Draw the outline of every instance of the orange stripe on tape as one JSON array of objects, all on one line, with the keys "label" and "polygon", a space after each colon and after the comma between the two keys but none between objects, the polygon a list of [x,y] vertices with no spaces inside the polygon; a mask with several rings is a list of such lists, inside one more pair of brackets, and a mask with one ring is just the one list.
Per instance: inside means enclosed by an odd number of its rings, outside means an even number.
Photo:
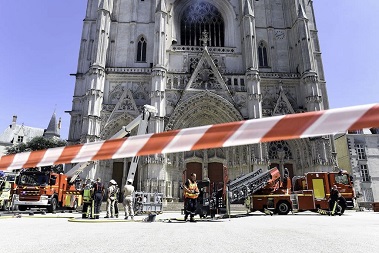
[{"label": "orange stripe on tape", "polygon": [[379,127],[379,104],[376,104],[371,108],[356,122],[350,127],[349,126],[349,130],[358,130],[364,128],[368,128],[369,126],[374,127]]},{"label": "orange stripe on tape", "polygon": [[160,134],[155,134],[150,137],[145,145],[138,151],[137,156],[141,156],[151,154],[161,153],[164,148],[170,143],[179,132],[179,130],[173,130],[173,131],[158,133]]},{"label": "orange stripe on tape", "polygon": [[205,133],[195,144],[191,149],[192,150],[206,149],[208,148],[221,147],[225,142],[227,140],[243,125],[244,121],[238,121],[240,122],[235,122],[227,123],[219,125],[215,125],[208,129]]},{"label": "orange stripe on tape", "polygon": [[323,112],[319,111],[315,112],[311,112],[302,114],[296,114],[288,115],[284,117],[267,133],[265,135],[261,140],[261,142],[266,142],[291,139],[300,138],[302,133],[307,129],[318,119],[323,115]]},{"label": "orange stripe on tape", "polygon": [[59,164],[70,163],[76,156],[79,152],[83,145],[84,144],[77,144],[79,145],[69,146],[65,147],[62,152],[60,156],[54,163],[55,164]]},{"label": "orange stripe on tape", "polygon": [[14,155],[9,155],[0,157],[1,158],[0,163],[0,170],[5,170],[10,166],[14,159],[15,155],[13,154]]},{"label": "orange stripe on tape", "polygon": [[122,138],[124,139],[113,139],[105,141],[102,145],[99,150],[96,154],[91,160],[101,160],[112,159],[112,157],[122,145],[126,139],[127,138]]},{"label": "orange stripe on tape", "polygon": [[37,165],[43,158],[47,150],[37,150],[39,151],[31,152],[31,153],[27,161],[24,166],[24,168],[32,168],[37,167]]}]

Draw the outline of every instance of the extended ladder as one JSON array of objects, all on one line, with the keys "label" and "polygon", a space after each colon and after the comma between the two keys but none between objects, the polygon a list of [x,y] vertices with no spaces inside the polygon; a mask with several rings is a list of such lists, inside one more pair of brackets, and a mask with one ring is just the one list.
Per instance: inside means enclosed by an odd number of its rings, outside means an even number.
[{"label": "extended ladder", "polygon": [[247,197],[266,186],[267,182],[271,179],[271,175],[270,171],[263,172],[262,168],[257,170],[243,176],[233,180],[228,183],[229,200],[230,204],[239,200],[247,198]]},{"label": "extended ladder", "polygon": [[[155,107],[148,105],[144,105],[143,113],[136,118],[130,123],[126,126],[122,127],[123,128],[109,139],[114,139],[126,137],[134,128],[138,126],[137,136],[138,135],[146,134],[148,125],[151,115],[156,113],[158,111]],[[66,173],[65,174],[69,177],[71,177],[70,183],[74,183],[76,179],[83,170],[93,163],[93,161],[89,161],[85,162],[79,163]],[[134,176],[136,171],[139,158],[138,156],[133,158],[130,170],[128,175],[127,180],[134,181]]]}]

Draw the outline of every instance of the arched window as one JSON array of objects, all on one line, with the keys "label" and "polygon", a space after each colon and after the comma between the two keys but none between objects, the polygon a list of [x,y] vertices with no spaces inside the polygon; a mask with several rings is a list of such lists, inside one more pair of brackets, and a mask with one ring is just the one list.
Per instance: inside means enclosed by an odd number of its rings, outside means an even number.
[{"label": "arched window", "polygon": [[181,18],[181,45],[197,46],[201,46],[203,42],[199,41],[202,36],[202,32],[207,31],[209,35],[209,39],[208,46],[216,46],[220,47],[224,46],[224,22],[222,17],[220,13],[217,8],[210,4],[205,2],[197,2],[187,8],[184,12]]},{"label": "arched window", "polygon": [[136,56],[137,62],[146,62],[146,52],[147,44],[145,38],[142,36],[141,36],[138,42],[137,49],[137,58]]},{"label": "arched window", "polygon": [[268,67],[267,53],[267,49],[265,44],[262,40],[259,44],[258,49],[258,55],[259,63],[259,67]]}]

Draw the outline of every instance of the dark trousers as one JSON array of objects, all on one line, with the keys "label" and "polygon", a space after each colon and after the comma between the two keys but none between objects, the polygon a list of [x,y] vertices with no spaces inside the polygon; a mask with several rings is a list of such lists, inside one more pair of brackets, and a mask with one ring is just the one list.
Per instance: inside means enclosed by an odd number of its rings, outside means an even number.
[{"label": "dark trousers", "polygon": [[117,217],[119,213],[118,206],[118,201],[116,198],[114,207],[115,209],[115,213],[116,217]]},{"label": "dark trousers", "polygon": [[332,211],[336,202],[338,201],[334,200],[331,199],[329,202],[329,210]]},{"label": "dark trousers", "polygon": [[94,208],[94,212],[95,216],[99,216],[100,212],[101,205],[103,196],[102,197],[102,193],[95,193],[94,198],[94,203],[95,201],[94,206],[95,204]]},{"label": "dark trousers", "polygon": [[193,218],[195,214],[197,207],[197,199],[186,198],[185,201],[185,218],[187,218],[189,214],[191,218]]},{"label": "dark trousers", "polygon": [[347,204],[346,200],[342,195],[340,198],[339,196],[338,202],[341,207],[341,213],[343,214],[346,208],[347,208]]}]

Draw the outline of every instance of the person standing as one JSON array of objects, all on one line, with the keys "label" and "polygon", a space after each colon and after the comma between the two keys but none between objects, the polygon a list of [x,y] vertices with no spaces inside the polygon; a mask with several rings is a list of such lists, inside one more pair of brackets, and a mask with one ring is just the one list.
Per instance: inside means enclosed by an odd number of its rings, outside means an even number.
[{"label": "person standing", "polygon": [[331,213],[331,215],[334,215],[338,210],[338,204],[339,192],[336,185],[333,185],[330,192],[329,205],[329,210]]},{"label": "person standing", "polygon": [[114,207],[115,213],[115,217],[118,218],[119,214],[119,210],[118,206],[120,195],[120,189],[116,181],[115,184],[116,182],[115,187],[116,192],[115,196],[115,200]]},{"label": "person standing", "polygon": [[341,214],[344,214],[345,209],[347,208],[347,204],[346,199],[341,195],[343,194],[339,193],[338,198],[338,204],[340,205],[341,209]]},{"label": "person standing", "polygon": [[99,220],[100,214],[101,205],[104,193],[104,188],[100,178],[97,178],[96,182],[94,184],[94,218]]},{"label": "person standing", "polygon": [[192,173],[190,177],[190,179],[188,179],[184,185],[183,190],[184,188],[185,204],[185,215],[184,220],[187,221],[189,215],[190,217],[190,222],[195,222],[194,217],[197,207],[197,199],[199,194],[199,190],[196,181],[196,174]]},{"label": "person standing", "polygon": [[116,185],[117,185],[116,181],[112,179],[109,183],[111,183],[110,184],[107,190],[107,215],[103,218],[114,218],[115,212],[115,204],[117,192],[117,188]]},{"label": "person standing", "polygon": [[123,204],[125,211],[125,219],[127,220],[130,214],[132,220],[134,219],[133,200],[134,186],[132,185],[132,181],[129,179],[126,184],[124,188],[124,199]]}]

